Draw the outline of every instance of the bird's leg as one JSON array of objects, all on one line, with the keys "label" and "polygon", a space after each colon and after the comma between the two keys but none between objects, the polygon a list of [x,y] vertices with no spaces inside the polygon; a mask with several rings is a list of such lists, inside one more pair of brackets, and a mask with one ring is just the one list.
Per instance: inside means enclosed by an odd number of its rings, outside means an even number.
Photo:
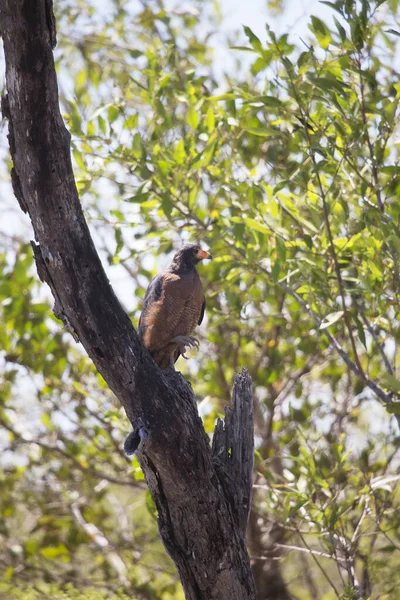
[{"label": "bird's leg", "polygon": [[193,347],[199,348],[200,344],[197,338],[193,336],[177,335],[171,340],[175,343],[178,344],[181,355],[186,359],[190,358],[185,355],[186,347],[192,348]]}]

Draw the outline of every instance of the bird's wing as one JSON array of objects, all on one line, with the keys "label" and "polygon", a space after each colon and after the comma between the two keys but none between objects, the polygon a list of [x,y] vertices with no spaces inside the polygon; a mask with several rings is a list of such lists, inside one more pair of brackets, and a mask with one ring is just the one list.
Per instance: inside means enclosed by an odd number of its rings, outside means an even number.
[{"label": "bird's wing", "polygon": [[145,346],[151,351],[162,348],[171,342],[172,338],[179,333],[185,334],[185,332],[179,330],[185,321],[184,314],[185,310],[190,302],[193,291],[193,285],[189,278],[182,277],[174,273],[166,272],[155,278],[151,283],[146,293],[142,312],[139,323],[139,332]]},{"label": "bird's wing", "polygon": [[151,282],[148,287],[144,297],[143,303],[142,312],[139,319],[138,328],[140,337],[144,337],[143,336],[146,326],[147,315],[152,304],[160,300],[162,294],[163,282],[164,273],[155,277]]},{"label": "bird's wing", "polygon": [[201,308],[200,317],[199,315],[198,325],[201,325],[202,322],[204,317],[206,306],[206,301],[204,297],[204,299]]}]

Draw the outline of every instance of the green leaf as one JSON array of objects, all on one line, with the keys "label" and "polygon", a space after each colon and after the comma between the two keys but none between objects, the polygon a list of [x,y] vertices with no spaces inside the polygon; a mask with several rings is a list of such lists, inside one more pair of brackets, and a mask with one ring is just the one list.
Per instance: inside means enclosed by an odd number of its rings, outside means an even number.
[{"label": "green leaf", "polygon": [[230,46],[229,48],[233,50],[236,50],[250,52],[254,53],[255,52],[254,48],[250,48],[245,46]]},{"label": "green leaf", "polygon": [[311,20],[312,24],[311,24],[310,28],[315,34],[320,45],[323,49],[327,49],[331,40],[330,32],[324,22],[316,16],[312,15]]},{"label": "green leaf", "polygon": [[176,145],[174,150],[173,153],[173,157],[176,163],[180,165],[184,163],[186,155],[184,143],[183,139],[181,139]]},{"label": "green leaf", "polygon": [[84,396],[88,396],[89,395],[88,393],[82,386],[79,382],[75,381],[72,384],[76,391],[82,395]]},{"label": "green leaf", "polygon": [[214,111],[211,105],[210,105],[207,111],[206,118],[206,124],[208,132],[208,133],[212,133],[214,129],[215,125],[215,120]]},{"label": "green leaf", "polygon": [[120,109],[113,105],[109,107],[107,113],[108,118],[108,122],[111,124],[114,123],[119,116],[120,114]]},{"label": "green leaf", "polygon": [[360,320],[355,316],[354,318],[357,326],[358,336],[364,347],[367,351],[366,338],[364,328]]},{"label": "green leaf", "polygon": [[261,223],[251,218],[244,218],[244,222],[248,227],[261,233],[263,233],[269,235],[271,234],[270,229]]},{"label": "green leaf", "polygon": [[243,28],[245,33],[249,40],[251,45],[257,52],[261,52],[262,50],[262,45],[259,39],[252,31],[249,27],[245,26]]},{"label": "green leaf", "polygon": [[115,228],[115,233],[116,247],[115,254],[118,255],[121,251],[124,245],[124,242],[121,229],[118,227]]},{"label": "green leaf", "polygon": [[145,182],[139,187],[134,196],[123,199],[127,202],[141,204],[150,198],[149,197],[149,193],[152,186],[152,180],[148,180]]},{"label": "green leaf", "polygon": [[164,213],[168,219],[171,217],[173,207],[173,203],[170,195],[168,194],[164,194],[161,202],[161,206]]},{"label": "green leaf", "polygon": [[350,25],[351,31],[351,37],[354,44],[357,50],[361,50],[364,46],[363,27],[359,18],[357,17],[351,21]]},{"label": "green leaf", "polygon": [[37,554],[39,546],[39,540],[29,539],[24,543],[24,550],[26,555],[29,556],[33,556]]},{"label": "green leaf", "polygon": [[107,128],[107,124],[105,119],[104,119],[100,114],[97,119],[99,125],[100,131],[104,134],[102,135],[106,135]]},{"label": "green leaf", "polygon": [[257,136],[263,137],[267,137],[276,136],[280,133],[279,131],[271,128],[251,127],[253,128],[244,128],[247,132]]},{"label": "green leaf", "polygon": [[51,416],[47,413],[43,413],[41,417],[41,421],[45,426],[45,427],[49,429],[53,428],[53,424],[51,420]]},{"label": "green leaf", "polygon": [[73,153],[73,155],[78,167],[82,170],[86,170],[86,166],[84,161],[83,158],[83,153],[79,150],[76,148],[74,148]]},{"label": "green leaf", "polygon": [[385,33],[390,33],[398,37],[400,37],[400,32],[396,30],[393,29],[384,30],[387,32]]},{"label": "green leaf", "polygon": [[[400,393],[400,381],[396,380],[398,379],[392,375],[388,373],[383,374],[383,379],[392,392],[393,391],[397,393]],[[400,402],[399,405],[400,407]]]},{"label": "green leaf", "polygon": [[194,107],[194,106],[191,105],[188,110],[187,117],[186,119],[188,123],[192,130],[196,130],[198,126],[200,119],[199,115],[196,111]]},{"label": "green leaf", "polygon": [[324,36],[328,35],[329,31],[327,27],[323,21],[317,17],[313,15],[311,15],[311,17],[312,27],[315,32],[320,34]]},{"label": "green leaf", "polygon": [[347,98],[348,94],[349,86],[342,81],[341,81],[336,78],[324,77],[320,77],[314,81],[315,85],[323,90],[330,91],[334,91],[340,93],[343,97]]},{"label": "green leaf", "polygon": [[50,546],[44,547],[40,549],[40,554],[42,554],[45,558],[49,559],[53,559],[57,558],[61,556],[68,556],[68,551],[64,544],[60,544],[57,546]]},{"label": "green leaf", "polygon": [[293,517],[298,511],[301,507],[303,507],[308,501],[309,503],[309,499],[304,498],[300,500],[297,503],[291,507],[289,513],[288,517]]},{"label": "green leaf", "polygon": [[346,40],[346,32],[344,28],[341,24],[336,17],[334,17],[334,21],[342,42],[345,42]]},{"label": "green leaf", "polygon": [[142,139],[140,133],[136,132],[133,137],[132,139],[132,143],[131,147],[135,158],[139,159],[143,156]]},{"label": "green leaf", "polygon": [[344,311],[337,311],[329,314],[325,317],[324,318],[319,327],[320,330],[326,329],[341,319],[341,318],[344,314]]},{"label": "green leaf", "polygon": [[253,103],[259,103],[263,104],[267,106],[284,107],[284,103],[278,98],[274,96],[264,95],[262,96],[256,96],[254,97],[250,100],[246,100],[243,104],[245,105]]},{"label": "green leaf", "polygon": [[13,577],[14,573],[14,569],[13,567],[9,567],[2,573],[1,577],[1,581],[6,582],[11,581]]},{"label": "green leaf", "polygon": [[341,4],[340,2],[335,3],[323,0],[320,0],[320,4],[323,4],[330,7],[331,8],[336,11],[341,15],[342,15]]},{"label": "green leaf", "polygon": [[281,270],[281,263],[279,259],[277,260],[276,260],[271,269],[272,278],[276,283],[279,279],[279,277]]}]

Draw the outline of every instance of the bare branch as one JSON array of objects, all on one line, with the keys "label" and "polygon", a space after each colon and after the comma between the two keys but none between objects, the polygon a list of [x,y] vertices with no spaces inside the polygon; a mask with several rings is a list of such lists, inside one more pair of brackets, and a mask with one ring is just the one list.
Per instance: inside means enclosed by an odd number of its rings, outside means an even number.
[{"label": "bare branch", "polygon": [[127,575],[127,568],[120,555],[111,548],[109,541],[103,533],[92,523],[87,522],[84,518],[80,510],[78,501],[76,501],[71,503],[71,512],[76,522],[85,532],[88,536],[101,551],[104,555],[107,561],[116,573],[120,581],[127,589],[131,586]]},{"label": "bare branch", "polygon": [[293,550],[326,558],[332,559],[336,561],[337,560],[340,562],[344,562],[345,564],[345,560],[343,559],[338,558],[338,559],[334,556],[330,554],[315,550],[308,547],[306,548],[292,545],[282,544],[276,544],[276,546],[280,548],[289,550]]}]

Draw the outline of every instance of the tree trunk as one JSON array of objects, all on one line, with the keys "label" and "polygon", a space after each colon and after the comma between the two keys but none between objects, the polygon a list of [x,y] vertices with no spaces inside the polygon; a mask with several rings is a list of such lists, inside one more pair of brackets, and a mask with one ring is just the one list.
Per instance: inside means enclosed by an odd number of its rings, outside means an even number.
[{"label": "tree trunk", "polygon": [[244,531],[250,505],[253,444],[253,423],[250,379],[246,372],[236,376],[233,408],[228,410],[225,429],[219,422],[213,455],[199,416],[191,387],[180,374],[163,372],[157,367],[141,344],[129,318],[122,308],[108,281],[96,251],[83,215],[74,180],[70,156],[70,137],[60,116],[57,84],[52,51],[57,39],[51,0],[0,0],[0,24],[5,50],[7,94],[2,101],[3,115],[9,119],[9,143],[14,166],[11,173],[14,191],[23,211],[28,213],[32,222],[35,240],[32,244],[40,278],[50,286],[55,299],[54,313],[82,344],[97,368],[121,402],[140,440],[138,457],[157,508],[160,534],[167,549],[177,566],[187,598],[193,600],[242,600],[255,598],[255,589],[245,545]]}]

